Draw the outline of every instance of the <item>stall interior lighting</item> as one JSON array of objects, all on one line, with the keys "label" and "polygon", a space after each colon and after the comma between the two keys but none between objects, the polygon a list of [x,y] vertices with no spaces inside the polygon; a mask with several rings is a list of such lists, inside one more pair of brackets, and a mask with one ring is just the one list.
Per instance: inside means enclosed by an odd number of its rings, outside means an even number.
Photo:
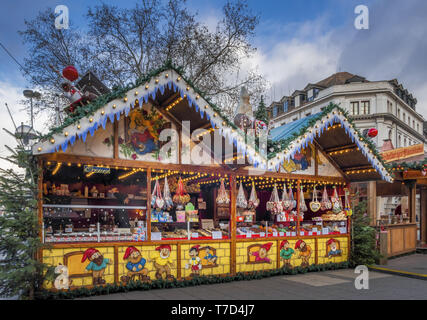
[{"label": "stall interior lighting", "polygon": [[183,99],[184,98],[180,97],[177,99],[165,108],[166,111],[169,111],[171,109],[183,100]]},{"label": "stall interior lighting", "polygon": [[58,162],[56,166],[52,172],[52,175],[56,175],[56,174],[59,170],[61,168],[62,164],[61,162]]}]

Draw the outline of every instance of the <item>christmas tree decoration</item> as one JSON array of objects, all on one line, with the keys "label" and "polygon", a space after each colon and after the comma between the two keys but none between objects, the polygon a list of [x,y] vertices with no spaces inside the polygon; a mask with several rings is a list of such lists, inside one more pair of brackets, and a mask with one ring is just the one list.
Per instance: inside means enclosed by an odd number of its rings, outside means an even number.
[{"label": "christmas tree decoration", "polygon": [[295,209],[297,204],[296,201],[295,199],[294,201],[293,191],[290,185],[289,187],[289,199],[290,203],[289,210]]},{"label": "christmas tree decoration", "polygon": [[326,187],[325,185],[324,188],[322,196],[321,205],[321,209],[322,211],[329,210],[332,208],[332,204],[330,200],[329,199]]},{"label": "christmas tree decoration", "polygon": [[166,176],[165,178],[163,192],[163,199],[165,203],[165,209],[169,211],[170,210],[171,210],[173,206],[173,202],[167,178]]},{"label": "christmas tree decoration", "polygon": [[285,183],[283,187],[282,200],[282,205],[284,210],[291,210],[292,202],[289,197],[288,193],[287,192],[286,184]]},{"label": "christmas tree decoration", "polygon": [[303,188],[301,185],[300,194],[300,212],[304,212],[308,211],[308,209],[306,205],[305,200]]},{"label": "christmas tree decoration", "polygon": [[333,194],[331,198],[332,206],[332,211],[336,214],[342,212],[342,203],[340,197],[339,198],[335,185],[334,188]]},{"label": "christmas tree decoration", "polygon": [[320,203],[317,199],[317,191],[315,186],[314,185],[313,191],[313,195],[312,200],[309,204],[310,208],[312,212],[317,212],[321,208],[321,204]]},{"label": "christmas tree decoration", "polygon": [[63,77],[68,80],[72,82],[78,79],[79,75],[77,70],[74,66],[70,65],[70,66],[65,67],[62,72]]},{"label": "christmas tree decoration", "polygon": [[224,179],[221,179],[221,183],[219,191],[218,190],[218,195],[216,199],[217,204],[222,205],[224,205],[229,204],[230,200],[228,193],[225,188],[224,181]]},{"label": "christmas tree decoration", "polygon": [[238,208],[241,208],[246,209],[248,205],[248,201],[246,200],[244,192],[242,183],[240,183],[240,185],[237,196],[236,200],[236,204]]},{"label": "christmas tree decoration", "polygon": [[353,212],[352,211],[350,204],[349,198],[350,194],[350,192],[348,188],[345,188],[344,191],[345,200],[344,203],[344,211],[347,216],[351,216]]},{"label": "christmas tree decoration", "polygon": [[255,188],[255,184],[253,180],[252,182],[252,187],[250,196],[248,200],[248,208],[249,210],[253,210],[257,208],[259,205],[260,201],[257,196]]},{"label": "christmas tree decoration", "polygon": [[187,193],[184,188],[184,185],[181,177],[180,176],[178,183],[177,189],[175,194],[173,197],[173,202],[177,205],[177,209],[180,210],[182,210],[186,204],[190,201],[190,197]]},{"label": "christmas tree decoration", "polygon": [[267,210],[274,214],[278,214],[282,212],[283,210],[282,204],[279,197],[278,193],[277,186],[275,183],[274,186],[270,199],[267,203],[266,206]]}]

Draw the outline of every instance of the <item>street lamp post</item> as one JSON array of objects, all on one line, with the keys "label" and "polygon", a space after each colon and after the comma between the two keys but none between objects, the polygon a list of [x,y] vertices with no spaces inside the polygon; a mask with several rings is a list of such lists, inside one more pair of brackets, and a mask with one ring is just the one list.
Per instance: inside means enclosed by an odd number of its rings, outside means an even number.
[{"label": "street lamp post", "polygon": [[41,95],[39,92],[27,89],[23,91],[23,94],[25,97],[30,99],[31,111],[31,128],[33,128],[33,98],[39,99]]}]

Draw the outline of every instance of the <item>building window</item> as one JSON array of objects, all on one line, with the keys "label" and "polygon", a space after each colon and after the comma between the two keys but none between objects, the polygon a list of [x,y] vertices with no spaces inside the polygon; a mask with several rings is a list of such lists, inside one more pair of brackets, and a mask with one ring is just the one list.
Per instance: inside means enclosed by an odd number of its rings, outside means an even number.
[{"label": "building window", "polygon": [[370,101],[362,101],[361,103],[361,107],[360,114],[365,114],[363,115],[370,114]]},{"label": "building window", "polygon": [[293,119],[293,121],[297,121],[299,119],[297,117]]},{"label": "building window", "polygon": [[408,139],[404,138],[404,147],[408,146],[407,145],[407,140]]},{"label": "building window", "polygon": [[400,109],[398,109],[398,117],[400,120]]},{"label": "building window", "polygon": [[311,112],[310,112],[306,114],[306,118],[307,117],[311,115]]},{"label": "building window", "polygon": [[415,130],[415,121],[413,119],[412,124],[413,122],[413,127]]},{"label": "building window", "polygon": [[283,112],[287,112],[288,110],[288,101],[286,100],[283,105]]},{"label": "building window", "polygon": [[326,107],[321,107],[320,109],[322,112],[325,108]]},{"label": "building window", "polygon": [[273,109],[273,117],[274,119],[277,115],[278,111],[278,107],[276,105]]},{"label": "building window", "polygon": [[419,123],[417,123],[417,132],[419,132]]},{"label": "building window", "polygon": [[401,147],[401,137],[399,134],[398,141],[398,147]]},{"label": "building window", "polygon": [[403,122],[406,122],[406,114],[404,111],[403,116]]},{"label": "building window", "polygon": [[350,110],[352,115],[359,115],[359,102],[351,102],[351,110]]}]

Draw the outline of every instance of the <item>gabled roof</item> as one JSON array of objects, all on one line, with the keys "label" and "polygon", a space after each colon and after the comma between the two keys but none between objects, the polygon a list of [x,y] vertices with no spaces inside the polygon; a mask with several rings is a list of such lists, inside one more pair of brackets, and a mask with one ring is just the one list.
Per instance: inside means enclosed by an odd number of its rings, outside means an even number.
[{"label": "gabled roof", "polygon": [[347,80],[353,78],[355,75],[348,72],[338,72],[316,83],[316,85],[318,85],[322,86],[326,88],[334,85],[338,85],[345,84]]},{"label": "gabled roof", "polygon": [[[263,163],[266,167],[267,160],[258,153],[257,144],[254,143],[256,137],[248,136],[248,147],[244,142],[244,133],[232,122],[222,114],[221,110],[207,99],[203,97],[203,93],[192,85],[190,81],[186,80],[179,69],[174,67],[169,63],[143,79],[137,80],[135,84],[109,93],[100,97],[91,104],[78,108],[74,114],[65,119],[62,126],[54,128],[38,143],[33,146],[33,155],[58,152],[61,148],[64,151],[78,139],[86,140],[88,133],[92,136],[101,126],[104,130],[108,119],[112,123],[119,120],[123,113],[126,117],[131,109],[135,108],[137,99],[140,106],[144,103],[155,100],[159,96],[179,96],[187,102],[187,107],[178,111],[184,117],[195,114],[199,114],[197,121],[201,124],[210,124],[212,128],[217,128],[222,136],[244,153],[255,167]],[[194,108],[191,112],[187,112],[188,108]]]},{"label": "gabled roof", "polygon": [[[285,160],[289,161],[298,152],[307,147],[309,143],[316,141],[323,150],[329,154],[334,162],[347,174],[362,173],[359,177],[365,180],[376,179],[381,178],[390,182],[392,179],[374,143],[360,133],[353,124],[352,120],[348,117],[347,112],[338,106],[332,103],[323,110],[323,111],[281,126],[271,130],[269,136],[269,150],[268,157],[269,161],[268,166],[277,169]],[[352,149],[351,156],[346,152],[338,152],[347,149]],[[338,125],[334,132],[328,130],[335,125]],[[367,171],[369,166],[376,170],[374,171]]]}]

